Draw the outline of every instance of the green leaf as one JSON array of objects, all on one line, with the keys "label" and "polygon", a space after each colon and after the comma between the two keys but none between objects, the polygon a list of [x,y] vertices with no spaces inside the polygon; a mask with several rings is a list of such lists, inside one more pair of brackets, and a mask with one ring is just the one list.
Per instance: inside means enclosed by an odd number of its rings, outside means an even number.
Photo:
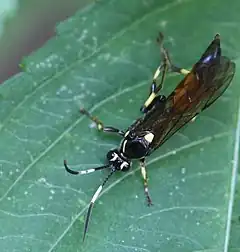
[{"label": "green leaf", "polygon": [[[1,141],[0,145],[1,207],[0,211],[1,223],[0,247],[3,252],[22,251],[46,251],[50,252],[103,251],[172,251],[176,252],[205,251],[212,252],[227,251],[230,233],[230,226],[237,162],[237,153],[239,142],[239,87],[238,60],[240,31],[238,27],[240,19],[239,12],[240,2],[236,0],[230,2],[217,0],[201,1],[178,0],[124,1],[112,0],[100,2],[90,6],[58,26],[56,37],[47,42],[45,46],[24,60],[24,72],[10,79],[0,87],[0,101]],[[90,121],[79,113],[79,108],[83,106],[102,119],[105,124],[125,129],[140,115],[139,108],[147,97],[152,75],[159,63],[159,50],[155,41],[159,29],[166,35],[166,46],[176,64],[190,68],[204,51],[216,32],[221,33],[223,53],[236,59],[237,73],[231,86],[220,99],[192,123],[180,131],[148,158],[147,163],[150,191],[154,205],[150,208],[146,206],[138,163],[134,164],[130,172],[116,174],[106,186],[104,192],[95,205],[86,242],[82,245],[82,233],[84,222],[84,215],[90,199],[98,186],[107,175],[108,171],[97,172],[87,176],[72,176],[63,169],[63,159],[67,159],[72,169],[83,169],[95,167],[104,163],[107,151],[118,146],[120,141],[117,137],[97,132]],[[182,77],[170,74],[165,84],[164,93],[170,93]]]}]

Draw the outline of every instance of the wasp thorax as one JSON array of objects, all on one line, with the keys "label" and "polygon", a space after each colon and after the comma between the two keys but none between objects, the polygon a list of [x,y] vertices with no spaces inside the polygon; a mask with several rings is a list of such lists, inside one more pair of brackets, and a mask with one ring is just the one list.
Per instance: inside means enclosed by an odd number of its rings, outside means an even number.
[{"label": "wasp thorax", "polygon": [[147,131],[137,135],[132,135],[131,132],[126,134],[124,139],[122,142],[120,149],[124,156],[130,159],[139,159],[143,158],[148,155],[148,154],[150,150],[150,146],[154,138],[154,134],[153,134],[150,132]]},{"label": "wasp thorax", "polygon": [[107,153],[107,158],[112,169],[121,170],[121,171],[125,171],[129,169],[131,165],[131,162],[122,156],[120,152],[116,149],[114,150],[112,150]]}]

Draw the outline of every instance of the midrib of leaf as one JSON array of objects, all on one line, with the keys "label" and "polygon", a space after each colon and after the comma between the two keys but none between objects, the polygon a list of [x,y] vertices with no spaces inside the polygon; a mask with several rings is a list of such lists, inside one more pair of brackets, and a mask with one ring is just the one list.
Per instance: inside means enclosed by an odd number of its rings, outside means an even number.
[{"label": "midrib of leaf", "polygon": [[133,22],[127,27],[124,28],[118,32],[110,39],[96,50],[94,51],[89,55],[80,59],[77,59],[70,64],[66,67],[59,71],[51,77],[48,78],[42,81],[31,93],[27,94],[24,96],[22,101],[16,105],[13,109],[3,121],[2,121],[0,129],[0,133],[4,128],[6,124],[15,112],[19,108],[26,102],[35,94],[40,90],[45,87],[53,80],[59,77],[72,68],[78,63],[83,63],[89,59],[90,59],[95,56],[105,48],[107,47],[113,42],[117,39],[124,35],[125,33],[136,25],[140,24],[142,22],[152,15],[158,12],[163,12],[182,4],[192,1],[193,0],[185,0],[181,1],[178,1],[168,4],[164,7],[159,7],[155,9],[152,10]]},{"label": "midrib of leaf", "polygon": [[230,188],[230,195],[229,200],[227,217],[226,232],[225,240],[224,245],[224,252],[227,252],[229,247],[230,236],[231,228],[231,223],[233,208],[234,198],[238,172],[239,160],[239,156],[240,146],[239,148],[240,142],[240,100],[239,98],[238,106],[237,125],[235,136],[235,140],[233,158],[232,162],[233,160],[232,174]]}]

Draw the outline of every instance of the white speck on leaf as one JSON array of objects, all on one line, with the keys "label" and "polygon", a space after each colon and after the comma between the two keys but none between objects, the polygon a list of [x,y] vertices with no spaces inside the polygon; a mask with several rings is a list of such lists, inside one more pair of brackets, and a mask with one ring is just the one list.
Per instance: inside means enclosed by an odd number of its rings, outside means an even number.
[{"label": "white speck on leaf", "polygon": [[46,183],[46,178],[42,177],[38,179],[38,182],[41,183]]},{"label": "white speck on leaf", "polygon": [[89,124],[89,128],[96,128],[96,124],[93,122]]},{"label": "white speck on leaf", "polygon": [[111,57],[111,54],[109,53],[104,53],[106,54],[102,54],[104,55],[100,57],[104,57],[102,58],[106,61],[109,61]]},{"label": "white speck on leaf", "polygon": [[182,168],[181,169],[181,173],[184,174],[186,173],[186,168],[184,167]]},{"label": "white speck on leaf", "polygon": [[79,151],[80,150],[80,146],[75,146],[75,150]]},{"label": "white speck on leaf", "polygon": [[168,22],[165,20],[164,20],[160,22],[160,26],[163,28],[165,28]]},{"label": "white speck on leaf", "polygon": [[70,50],[71,49],[71,45],[67,44],[65,47],[66,50]]},{"label": "white speck on leaf", "polygon": [[64,84],[63,86],[61,86],[59,91],[62,92],[68,89],[67,88]]},{"label": "white speck on leaf", "polygon": [[148,45],[152,43],[152,40],[149,40],[149,39],[145,41],[145,44]]}]

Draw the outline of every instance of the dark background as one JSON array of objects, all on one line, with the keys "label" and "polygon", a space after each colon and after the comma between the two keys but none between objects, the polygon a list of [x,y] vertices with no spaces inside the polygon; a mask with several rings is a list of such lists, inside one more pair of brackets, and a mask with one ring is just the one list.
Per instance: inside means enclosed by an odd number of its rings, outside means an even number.
[{"label": "dark background", "polygon": [[[91,0],[39,0],[18,0],[18,8],[12,14],[10,18],[7,18],[4,23],[4,30],[0,38],[0,83],[20,71],[19,64],[22,58],[41,47],[51,36],[54,36],[55,29],[55,25],[59,22],[74,14],[79,8],[83,8],[88,3],[94,2]],[[1,0],[5,2],[9,0]]]}]

